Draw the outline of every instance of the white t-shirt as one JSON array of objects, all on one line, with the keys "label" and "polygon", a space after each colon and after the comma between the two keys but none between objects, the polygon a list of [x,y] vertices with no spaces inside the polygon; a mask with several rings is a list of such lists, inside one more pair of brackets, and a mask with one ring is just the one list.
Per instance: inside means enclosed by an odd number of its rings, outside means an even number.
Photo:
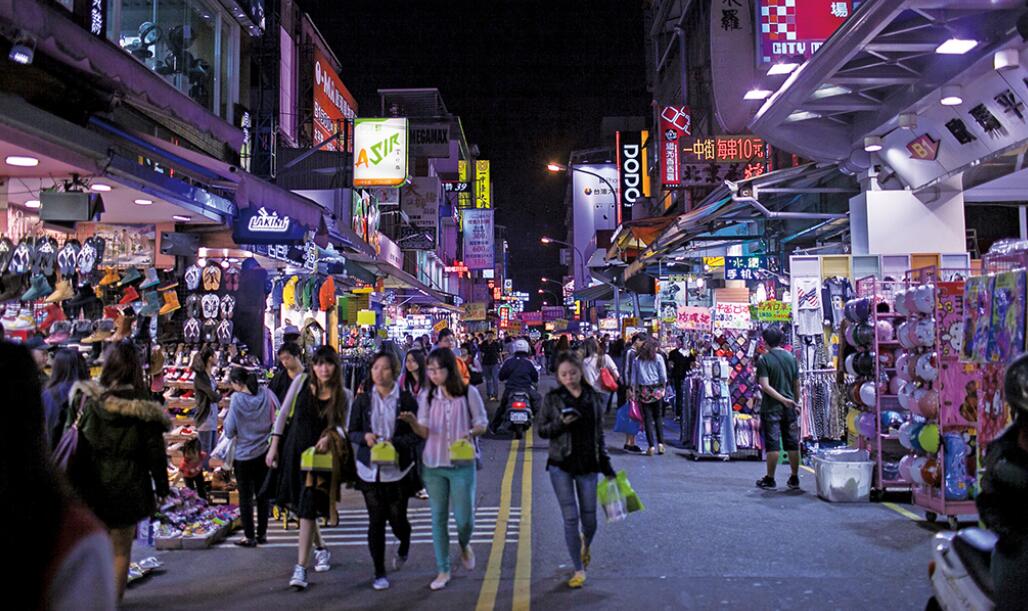
[{"label": "white t-shirt", "polygon": [[597,355],[586,358],[583,364],[583,374],[586,381],[590,386],[597,390],[602,390],[599,384],[600,374],[600,370],[605,367],[611,369],[615,376],[619,375],[618,369],[612,358],[608,355],[604,354],[603,362],[599,364],[599,359]]}]

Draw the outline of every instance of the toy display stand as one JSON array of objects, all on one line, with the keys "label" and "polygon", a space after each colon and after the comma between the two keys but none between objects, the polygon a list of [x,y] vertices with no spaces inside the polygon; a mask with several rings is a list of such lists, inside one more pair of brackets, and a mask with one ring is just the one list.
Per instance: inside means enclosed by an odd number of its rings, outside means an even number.
[{"label": "toy display stand", "polygon": [[[898,434],[883,430],[881,415],[883,411],[898,411],[909,420],[910,414],[899,403],[898,396],[876,392],[874,408],[865,407],[864,411],[875,414],[875,429],[873,438],[858,436],[858,447],[868,450],[874,464],[872,479],[871,500],[879,500],[886,491],[910,491],[911,482],[897,475],[887,474],[884,467],[887,455],[897,453],[900,447]],[[895,327],[897,319],[902,318],[893,308],[895,292],[905,285],[899,281],[882,280],[870,275],[857,281],[855,289],[858,298],[867,298],[871,300],[872,307],[869,321],[875,328],[873,348],[874,354],[878,357],[885,351],[892,352],[901,346],[894,338],[890,340],[882,340],[877,332],[879,321],[887,321]],[[875,358],[874,379],[876,384],[881,380],[895,374],[895,368],[886,368],[882,366],[881,358]],[[889,306],[887,312],[879,312],[879,305],[884,303]]]}]

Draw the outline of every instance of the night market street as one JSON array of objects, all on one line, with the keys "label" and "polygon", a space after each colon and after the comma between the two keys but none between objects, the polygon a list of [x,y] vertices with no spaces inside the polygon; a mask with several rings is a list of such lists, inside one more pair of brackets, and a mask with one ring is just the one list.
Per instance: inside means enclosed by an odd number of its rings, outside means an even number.
[{"label": "night market street", "polygon": [[[601,522],[592,550],[593,560],[585,590],[573,591],[566,588],[569,566],[558,507],[546,471],[546,441],[533,436],[529,452],[507,439],[485,439],[477,496],[478,514],[473,542],[479,565],[471,575],[458,568],[448,589],[430,593],[428,583],[435,576],[426,501],[411,500],[415,534],[410,559],[400,572],[390,573],[392,587],[383,593],[371,590],[372,569],[361,519],[365,507],[360,496],[348,490],[339,529],[326,529],[333,569],[325,573],[311,573],[309,590],[299,593],[285,585],[296,554],[296,526],[283,533],[280,523],[270,525],[270,546],[244,550],[227,542],[209,550],[160,553],[165,569],[128,589],[124,609],[245,609],[270,608],[341,609],[531,609],[800,609],[923,609],[931,590],[926,574],[933,528],[880,504],[829,504],[815,497],[813,473],[801,469],[802,493],[758,490],[752,485],[763,469],[759,462],[691,461],[670,448],[666,456],[625,455],[620,448],[621,435],[608,433],[607,439],[615,469],[625,469],[647,508],[614,525]],[[530,496],[525,500],[525,463],[531,461]],[[506,538],[492,538],[507,511]],[[530,546],[519,538],[519,527],[532,533]],[[543,382],[543,391],[554,385],[551,377]],[[502,548],[502,565],[492,561]]]}]

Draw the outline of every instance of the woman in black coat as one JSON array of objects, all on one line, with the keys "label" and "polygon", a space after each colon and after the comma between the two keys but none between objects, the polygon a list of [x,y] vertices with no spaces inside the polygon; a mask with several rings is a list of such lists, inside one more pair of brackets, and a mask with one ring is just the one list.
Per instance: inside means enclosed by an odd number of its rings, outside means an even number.
[{"label": "woman in black coat", "polygon": [[[407,559],[411,536],[411,527],[407,514],[408,499],[422,488],[417,467],[417,451],[419,438],[407,423],[398,418],[402,412],[418,413],[418,405],[413,395],[402,389],[397,382],[401,370],[400,362],[392,351],[381,351],[373,357],[371,368],[372,384],[366,392],[358,395],[351,410],[349,425],[349,438],[356,451],[358,479],[356,487],[364,494],[369,518],[368,542],[375,568],[374,590],[382,590],[389,587],[385,567],[385,528],[387,521],[400,544],[397,554],[393,561],[393,569],[399,568]],[[396,462],[392,464],[372,463],[372,447],[382,442],[390,442],[396,449]]]}]

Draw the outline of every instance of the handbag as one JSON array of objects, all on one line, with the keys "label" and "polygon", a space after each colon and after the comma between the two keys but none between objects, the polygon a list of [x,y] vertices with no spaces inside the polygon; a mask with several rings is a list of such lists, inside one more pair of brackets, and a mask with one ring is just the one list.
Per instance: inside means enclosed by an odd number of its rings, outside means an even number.
[{"label": "handbag", "polygon": [[372,463],[378,465],[396,465],[398,462],[398,454],[394,445],[388,441],[381,441],[372,446],[370,451]]},{"label": "handbag", "polygon": [[449,448],[450,460],[453,463],[469,463],[476,460],[476,449],[474,445],[466,439],[459,439],[451,444]]},{"label": "handbag", "polygon": [[317,453],[313,446],[306,449],[301,455],[301,470],[311,472],[327,472],[331,473],[333,469],[333,455],[330,453]]},{"label": "handbag", "polygon": [[[474,437],[470,443],[465,440],[459,440],[468,443],[473,446],[474,452],[474,459],[476,466],[476,470],[481,470],[483,467],[483,463],[481,457],[481,451],[478,438]],[[468,394],[465,394],[465,403],[469,416],[469,421],[473,421],[473,415],[471,411]],[[453,445],[451,445],[451,463],[453,460]]]},{"label": "handbag", "polygon": [[223,435],[211,453],[211,457],[221,460],[225,469],[232,469],[234,462],[236,447],[236,437],[229,438]]},{"label": "handbag", "polygon": [[611,482],[606,478],[601,478],[597,486],[597,499],[603,509],[606,520],[609,523],[620,521],[627,518],[628,512],[627,502],[616,482]]},{"label": "handbag", "polygon": [[79,425],[85,410],[84,406],[86,399],[84,393],[79,403],[79,408],[74,422],[65,431],[51,455],[52,462],[61,470],[67,472],[69,465],[75,457],[78,448],[79,436]]},{"label": "handbag", "polygon": [[629,400],[629,417],[633,420],[640,423],[644,422],[644,419],[640,409],[639,404],[637,400],[631,399],[633,400]]},{"label": "handbag", "polygon": [[605,367],[600,370],[600,385],[602,389],[611,392],[616,392],[618,389],[618,382],[616,377],[608,367]]}]

